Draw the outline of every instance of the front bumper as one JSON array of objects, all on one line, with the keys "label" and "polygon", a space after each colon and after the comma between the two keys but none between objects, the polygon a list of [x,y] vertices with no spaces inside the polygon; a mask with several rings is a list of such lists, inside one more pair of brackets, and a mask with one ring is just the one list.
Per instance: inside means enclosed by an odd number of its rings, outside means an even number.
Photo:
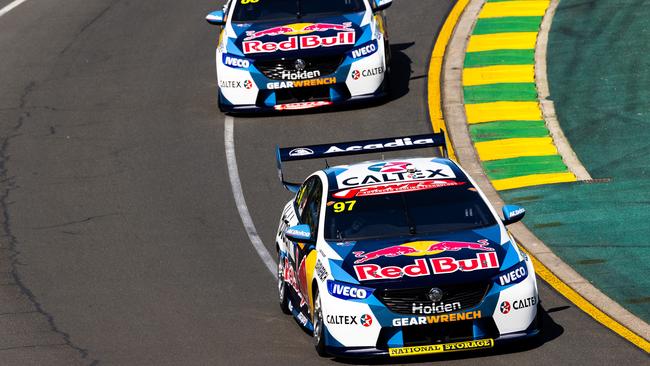
[{"label": "front bumper", "polygon": [[522,266],[527,267],[527,277],[519,282],[502,285],[494,281],[478,304],[468,308],[429,315],[411,315],[393,312],[380,298],[381,291],[376,289],[372,296],[362,300],[344,300],[327,296],[322,297],[324,313],[335,314],[339,317],[343,314],[353,316],[363,314],[373,317],[374,321],[369,328],[360,327],[356,325],[326,324],[325,338],[328,352],[333,355],[343,357],[406,356],[486,349],[509,342],[533,337],[540,332],[540,310],[535,276],[531,261],[525,260],[503,272],[506,273]]}]

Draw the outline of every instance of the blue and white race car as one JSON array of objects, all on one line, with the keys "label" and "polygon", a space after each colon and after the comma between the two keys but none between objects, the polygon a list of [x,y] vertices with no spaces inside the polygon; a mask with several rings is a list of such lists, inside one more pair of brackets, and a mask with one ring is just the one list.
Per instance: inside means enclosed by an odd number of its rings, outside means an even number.
[{"label": "blue and white race car", "polygon": [[205,18],[212,24],[223,26],[219,38],[216,54],[216,63],[219,91],[219,106],[222,111],[233,112],[251,112],[267,110],[297,110],[376,98],[386,95],[390,53],[385,25],[384,10],[391,5],[393,0],[229,0],[221,11],[212,12]]},{"label": "blue and white race car", "polygon": [[314,346],[320,355],[351,356],[387,355],[394,357],[492,348],[496,343],[533,336],[539,332],[538,291],[532,261],[518,246],[505,226],[520,220],[526,212],[523,208],[511,205],[503,206],[503,218],[499,217],[474,181],[453,161],[443,158],[415,158],[373,161],[330,167],[312,174],[301,185],[285,182],[281,163],[295,160],[428,147],[444,146],[444,134],[427,134],[405,137],[286,148],[278,148],[277,155],[280,177],[285,186],[297,195],[284,208],[276,237],[279,298],[282,310],[293,315],[302,326],[313,333]]}]

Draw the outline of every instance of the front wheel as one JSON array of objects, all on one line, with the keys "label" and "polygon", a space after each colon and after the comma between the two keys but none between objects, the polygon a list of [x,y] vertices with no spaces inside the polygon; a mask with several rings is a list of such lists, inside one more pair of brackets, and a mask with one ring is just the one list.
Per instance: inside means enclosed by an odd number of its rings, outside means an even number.
[{"label": "front wheel", "polygon": [[319,356],[323,357],[327,356],[325,345],[324,334],[324,326],[320,297],[317,289],[316,291],[314,301],[313,337],[313,341],[316,351]]},{"label": "front wheel", "polygon": [[284,263],[278,250],[278,269],[277,274],[278,288],[278,292],[280,307],[283,313],[287,314],[291,314],[291,311],[289,309],[289,301],[287,294],[288,288],[287,284],[284,280]]}]

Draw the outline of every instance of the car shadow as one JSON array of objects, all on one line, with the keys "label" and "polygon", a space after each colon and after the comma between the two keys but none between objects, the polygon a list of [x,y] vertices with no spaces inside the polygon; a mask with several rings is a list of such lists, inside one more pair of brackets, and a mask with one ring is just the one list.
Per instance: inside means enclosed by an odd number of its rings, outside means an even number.
[{"label": "car shadow", "polygon": [[250,113],[226,113],[230,116],[237,117],[250,118],[279,116],[307,115],[328,112],[338,112],[369,108],[380,106],[401,98],[409,92],[410,80],[425,77],[419,76],[412,77],[411,60],[409,56],[403,51],[413,46],[415,42],[407,42],[409,43],[390,44],[391,54],[391,63],[390,72],[388,76],[389,88],[387,95],[373,100],[354,102],[347,104],[332,106],[328,106],[310,109],[278,112],[274,111],[269,111]]},{"label": "car shadow", "polygon": [[[547,311],[540,306],[541,314],[541,326],[540,333],[536,336],[528,339],[513,341],[500,345],[488,350],[472,351],[448,353],[436,355],[431,355],[404,357],[399,357],[399,363],[404,364],[428,362],[477,359],[482,357],[517,353],[524,352],[537,348],[560,337],[564,332],[564,328],[555,322],[549,314],[550,312],[561,311],[567,308],[550,309]],[[333,358],[334,361],[342,364],[357,365],[381,365],[394,364],[397,359],[386,357],[379,357],[381,358],[363,359]]]}]

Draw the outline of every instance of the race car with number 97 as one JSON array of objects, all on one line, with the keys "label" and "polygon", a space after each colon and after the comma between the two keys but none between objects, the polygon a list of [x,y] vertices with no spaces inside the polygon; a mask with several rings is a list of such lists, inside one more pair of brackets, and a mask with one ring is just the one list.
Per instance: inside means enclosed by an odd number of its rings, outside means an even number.
[{"label": "race car with number 97", "polygon": [[221,10],[210,13],[206,18],[209,23],[222,26],[216,52],[216,64],[218,80],[218,103],[221,110],[228,112],[255,112],[269,110],[299,110],[380,98],[387,95],[390,51],[384,11],[391,5],[392,0],[229,0]]},{"label": "race car with number 97", "polygon": [[318,354],[348,357],[363,356],[403,356],[486,349],[507,341],[535,336],[539,331],[539,302],[536,278],[531,259],[520,249],[505,226],[522,219],[526,210],[514,205],[504,205],[501,218],[472,179],[454,162],[445,158],[428,157],[381,160],[328,167],[312,174],[300,185],[284,180],[283,162],[430,147],[445,148],[444,134],[427,134],[393,138],[284,148],[277,148],[277,161],[280,178],[285,187],[297,195],[284,206],[276,237],[278,261],[278,289],[281,309],[295,318],[298,323],[313,334],[313,341]]}]

